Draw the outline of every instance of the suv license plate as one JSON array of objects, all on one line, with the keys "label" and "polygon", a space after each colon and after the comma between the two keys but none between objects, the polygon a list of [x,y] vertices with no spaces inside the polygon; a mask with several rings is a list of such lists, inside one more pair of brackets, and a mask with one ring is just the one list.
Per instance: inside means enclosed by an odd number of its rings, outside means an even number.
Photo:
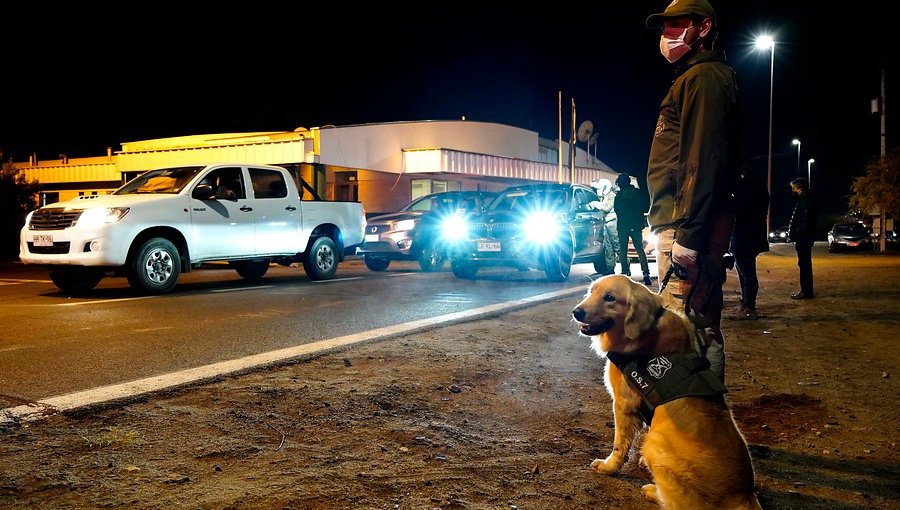
[{"label": "suv license plate", "polygon": [[366,234],[365,237],[364,241],[367,242],[378,242],[379,240],[379,235],[377,234]]},{"label": "suv license plate", "polygon": [[52,235],[33,235],[33,245],[37,247],[53,247],[53,239]]},{"label": "suv license plate", "polygon": [[479,252],[480,251],[497,252],[501,251],[501,242],[478,242],[477,248]]}]

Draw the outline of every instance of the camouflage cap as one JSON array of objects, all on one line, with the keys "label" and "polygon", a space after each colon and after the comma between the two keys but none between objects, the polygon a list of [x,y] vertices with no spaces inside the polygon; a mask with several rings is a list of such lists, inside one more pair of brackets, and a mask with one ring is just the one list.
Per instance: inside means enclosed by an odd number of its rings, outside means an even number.
[{"label": "camouflage cap", "polygon": [[713,8],[707,0],[672,0],[663,12],[650,15],[645,22],[648,28],[660,28],[664,19],[692,15],[698,15],[715,21],[715,12]]}]

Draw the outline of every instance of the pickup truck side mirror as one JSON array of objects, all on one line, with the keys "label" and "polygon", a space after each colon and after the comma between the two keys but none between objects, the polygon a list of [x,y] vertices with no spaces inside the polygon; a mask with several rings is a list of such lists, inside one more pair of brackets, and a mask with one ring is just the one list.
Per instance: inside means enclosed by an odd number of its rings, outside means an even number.
[{"label": "pickup truck side mirror", "polygon": [[214,194],[214,190],[210,184],[200,184],[192,191],[192,198],[199,200],[210,200],[215,198]]}]

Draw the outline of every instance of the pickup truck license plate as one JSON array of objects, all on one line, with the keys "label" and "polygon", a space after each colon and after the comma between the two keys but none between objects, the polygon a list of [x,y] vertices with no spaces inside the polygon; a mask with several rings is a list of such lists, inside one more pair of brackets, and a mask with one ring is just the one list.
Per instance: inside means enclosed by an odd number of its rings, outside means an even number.
[{"label": "pickup truck license plate", "polygon": [[477,248],[479,252],[480,251],[497,252],[501,251],[501,242],[478,242]]},{"label": "pickup truck license plate", "polygon": [[53,247],[53,239],[52,235],[33,235],[33,245],[37,247]]},{"label": "pickup truck license plate", "polygon": [[377,234],[368,234],[366,235],[365,236],[365,242],[378,242],[379,240],[379,235]]}]

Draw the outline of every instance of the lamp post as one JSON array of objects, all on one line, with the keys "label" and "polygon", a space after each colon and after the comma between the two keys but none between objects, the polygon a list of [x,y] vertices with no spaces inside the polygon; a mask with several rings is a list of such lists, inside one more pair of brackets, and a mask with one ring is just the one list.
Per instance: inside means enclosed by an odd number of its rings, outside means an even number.
[{"label": "lamp post", "polygon": [[[767,185],[769,196],[772,197],[772,151],[773,129],[773,118],[772,114],[773,110],[774,74],[774,61],[775,43],[774,38],[770,35],[762,35],[756,38],[756,48],[762,50],[770,50],[771,59],[770,62],[770,91],[769,114],[768,157]],[[771,200],[770,198],[767,214],[767,231],[771,231]],[[798,142],[798,151],[799,149],[799,140]]]},{"label": "lamp post", "polygon": [[801,141],[798,139],[793,139],[792,144],[797,145],[797,177],[800,177],[800,157]]},{"label": "lamp post", "polygon": [[816,161],[812,158],[810,158],[807,163],[808,165],[808,181],[810,189],[811,189],[811,165]]}]

